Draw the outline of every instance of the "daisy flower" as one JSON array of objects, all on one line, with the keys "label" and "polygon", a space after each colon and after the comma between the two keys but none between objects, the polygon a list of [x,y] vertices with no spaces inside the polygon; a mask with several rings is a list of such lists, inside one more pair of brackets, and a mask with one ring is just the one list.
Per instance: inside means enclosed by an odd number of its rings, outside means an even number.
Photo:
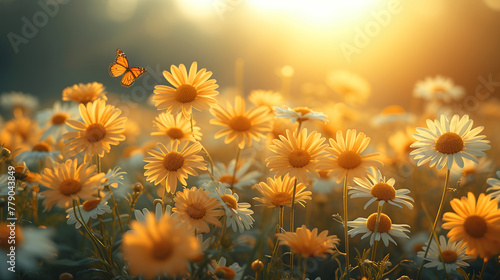
[{"label": "daisy flower", "polygon": [[227,267],[227,260],[223,257],[221,257],[218,262],[214,260],[212,260],[209,267],[208,268],[211,274],[217,276],[219,280],[220,279],[233,280],[240,280],[242,279],[244,274],[245,268],[240,266],[239,264],[235,262],[231,265]]},{"label": "daisy flower", "polygon": [[98,99],[107,100],[106,93],[102,84],[100,83],[95,82],[91,83],[84,84],[82,83],[76,84],[70,87],[65,88],[62,93],[62,101],[72,101],[76,103],[87,104],[88,102],[92,102]]},{"label": "daisy flower", "polygon": [[[154,215],[157,222],[160,222],[164,215],[168,215],[171,216],[172,214],[172,208],[169,204],[165,206],[165,211],[163,211],[163,208],[161,203],[156,203],[155,206],[155,210]],[[141,209],[143,210],[134,210],[134,215],[137,221],[138,221],[143,224],[146,224],[147,220],[148,215],[149,217],[150,211],[146,208]]]},{"label": "daisy flower", "polygon": [[464,159],[464,166],[465,167],[461,168],[457,166],[453,166],[451,170],[451,175],[450,175],[452,179],[460,180],[461,185],[472,183],[482,175],[484,174],[488,174],[492,169],[493,164],[493,160],[486,157],[482,157],[478,159],[478,163],[468,159]]},{"label": "daisy flower", "polygon": [[109,153],[112,145],[118,145],[120,141],[126,140],[124,136],[126,117],[120,117],[121,110],[110,105],[106,105],[105,100],[97,100],[86,104],[79,104],[79,113],[84,122],[73,120],[67,120],[66,124],[77,131],[70,131],[62,136],[67,142],[67,148],[73,156],[83,151],[89,156],[97,155],[103,158],[105,153]]},{"label": "daisy flower", "polygon": [[[246,187],[251,186],[257,183],[257,179],[263,174],[256,170],[248,172],[253,163],[248,161],[242,164],[237,167],[236,173],[234,173],[235,166],[236,160],[232,159],[227,166],[221,162],[216,162],[214,168],[213,175],[216,180],[222,184],[228,186],[232,184],[234,188],[241,190]],[[210,180],[209,174],[203,174],[199,176],[199,184],[206,182]]]},{"label": "daisy flower", "polygon": [[452,79],[441,76],[437,75],[439,76],[433,77],[427,77],[425,80],[417,82],[413,92],[413,96],[424,99],[429,100],[437,99],[443,101],[448,102],[462,98],[466,94],[463,88],[459,86],[455,85]]},{"label": "daisy flower", "polygon": [[[487,184],[491,185],[490,186],[487,190],[487,192],[491,192],[489,194],[491,197],[500,201],[500,180],[495,178],[490,178],[487,180]],[[496,174],[499,179],[500,177],[500,171],[497,171]]]},{"label": "daisy flower", "polygon": [[237,142],[240,149],[247,147],[251,147],[252,140],[259,141],[270,131],[273,117],[267,113],[267,108],[263,107],[259,107],[246,111],[245,108],[245,101],[238,95],[235,100],[235,104],[234,108],[231,104],[227,103],[227,109],[218,106],[211,109],[211,112],[215,119],[211,119],[209,123],[216,125],[223,126],[224,128],[216,133],[214,137],[217,139],[226,136],[224,143],[227,144],[235,140]]},{"label": "daisy flower", "polygon": [[[5,123],[4,130],[10,134],[12,139],[17,146],[24,144],[34,144],[39,141],[41,132],[38,127],[38,124],[30,118],[22,116],[22,114],[15,114],[14,118]],[[14,151],[13,147],[7,147],[12,149],[10,151]]]},{"label": "daisy flower", "polygon": [[204,68],[197,72],[197,62],[193,62],[188,73],[185,66],[182,64],[178,67],[171,65],[171,72],[163,71],[164,78],[175,88],[169,86],[161,85],[155,86],[153,100],[157,109],[162,110],[176,114],[182,111],[184,117],[190,120],[193,108],[199,111],[210,108],[218,103],[214,98],[218,93],[215,89],[219,88],[214,79],[208,80],[212,76],[212,72],[208,71]]},{"label": "daisy flower", "polygon": [[90,200],[94,199],[93,195],[101,184],[104,174],[105,173],[97,173],[97,167],[88,163],[83,163],[79,166],[76,159],[72,160],[70,159],[63,163],[53,163],[52,168],[45,168],[42,174],[39,182],[50,189],[40,192],[41,196],[45,197],[43,204],[46,209],[50,210],[54,204],[61,208],[67,208],[72,205],[72,200],[78,197],[84,200]]},{"label": "daisy flower", "polygon": [[282,136],[278,137],[281,139],[275,139],[269,149],[277,155],[266,158],[267,167],[269,167],[271,172],[277,172],[276,176],[282,176],[289,173],[291,177],[296,177],[299,181],[303,182],[307,180],[307,176],[310,175],[315,178],[319,177],[316,168],[317,163],[325,157],[325,152],[326,144],[323,144],[326,138],[321,138],[321,134],[314,131],[307,135],[307,129],[303,129],[299,132],[295,131],[293,133],[289,130],[286,131],[286,137]]},{"label": "daisy flower", "polygon": [[410,123],[415,120],[415,116],[413,114],[405,112],[404,108],[398,105],[394,105],[383,108],[381,112],[374,117],[371,123],[376,127],[387,124],[391,125],[397,123]]},{"label": "daisy flower", "polygon": [[500,220],[500,209],[498,209],[498,202],[485,194],[480,194],[477,203],[474,194],[469,192],[467,196],[460,199],[454,199],[450,202],[451,206],[455,212],[448,212],[444,214],[443,219],[444,223],[441,228],[450,230],[447,235],[451,241],[457,241],[462,240],[467,247],[466,254],[476,257],[479,256],[484,259],[488,259],[494,255],[500,253]]},{"label": "daisy flower", "polygon": [[48,143],[48,141],[43,141],[36,144],[32,147],[31,151],[25,151],[19,154],[16,158],[16,160],[26,162],[27,165],[31,166],[36,165],[44,161],[49,158],[53,159],[60,154],[61,151],[53,150],[53,146]]},{"label": "daisy flower", "polygon": [[273,106],[279,106],[283,104],[284,102],[283,96],[278,92],[277,92],[270,90],[253,90],[248,97],[249,101],[256,106],[261,106],[266,107],[271,110]]},{"label": "daisy flower", "polygon": [[124,184],[124,176],[128,174],[121,168],[122,167],[117,166],[112,169],[109,169],[107,173],[106,173],[104,177],[103,184],[105,186],[107,185],[116,188],[119,186]]},{"label": "daisy flower", "polygon": [[391,147],[396,153],[398,157],[406,160],[413,149],[411,146],[416,140],[412,136],[414,133],[414,128],[407,127],[405,130],[399,130],[393,134],[389,136],[388,142]]},{"label": "daisy flower", "polygon": [[203,184],[203,188],[210,191],[210,196],[217,199],[224,210],[225,211],[227,227],[231,227],[235,233],[238,231],[241,233],[245,230],[249,230],[252,226],[255,220],[251,216],[254,212],[250,209],[251,205],[245,202],[239,202],[239,196],[230,189],[228,185],[222,184],[217,185],[211,181],[210,182]]},{"label": "daisy flower", "polygon": [[178,114],[175,118],[171,113],[162,113],[155,119],[154,124],[157,129],[157,131],[150,133],[153,135],[166,136],[172,140],[182,140],[193,141],[193,142],[201,140],[202,135],[200,131],[200,127],[196,126],[196,122],[193,118],[192,123],[192,127],[190,120],[185,118],[182,114]]},{"label": "daisy flower", "polygon": [[32,111],[37,108],[39,104],[38,100],[35,96],[21,92],[17,92],[13,91],[8,93],[2,93],[0,96],[0,102],[1,106],[6,110],[13,110],[20,107],[23,111]]},{"label": "daisy flower", "polygon": [[318,169],[317,171],[319,175],[319,177],[312,180],[312,187],[313,193],[318,194],[329,194],[333,191],[331,190],[338,188],[338,189],[342,189],[343,185],[336,182],[336,178],[334,178],[328,175],[330,173],[327,171]]},{"label": "daisy flower", "polygon": [[135,221],[131,221],[131,230],[127,232],[123,235],[122,250],[124,260],[128,263],[129,271],[132,276],[137,276],[141,275],[146,279],[156,279],[157,276],[163,276],[166,274],[170,277],[184,274],[188,272],[188,261],[196,257],[201,253],[200,246],[197,238],[193,236],[187,226],[176,217],[172,217],[165,214],[161,220],[157,222],[154,215],[151,214],[146,217],[146,224]]},{"label": "daisy flower", "polygon": [[276,235],[281,245],[289,246],[291,251],[296,254],[300,254],[303,258],[316,257],[326,257],[326,253],[333,254],[333,249],[339,244],[339,240],[336,235],[332,235],[328,236],[328,230],[325,230],[318,234],[318,229],[314,228],[311,232],[304,224],[293,232],[278,233]]},{"label": "daisy flower", "polygon": [[293,109],[286,107],[278,107],[274,107],[277,118],[288,118],[292,120],[292,122],[296,122],[301,123],[305,121],[313,120],[317,120],[326,123],[328,122],[326,115],[320,112],[316,112],[307,107],[298,107]]},{"label": "daisy flower", "polygon": [[163,197],[165,190],[170,193],[174,193],[176,189],[178,180],[185,187],[187,184],[186,180],[189,175],[197,176],[198,174],[195,170],[195,168],[199,170],[206,170],[206,163],[201,155],[197,155],[201,150],[201,145],[199,142],[191,143],[186,141],[181,143],[176,140],[170,142],[170,149],[161,143],[157,143],[157,150],[153,149],[148,152],[151,157],[144,158],[144,162],[146,162],[144,175],[148,177],[145,179],[149,182],[154,182],[155,185],[161,184],[164,187],[158,189],[158,194]]},{"label": "daisy flower", "polygon": [[217,219],[224,214],[223,210],[217,209],[221,206],[219,202],[216,198],[210,196],[210,191],[204,190],[193,187],[190,189],[186,188],[182,191],[177,192],[174,198],[175,204],[175,208],[172,209],[174,213],[178,212],[183,221],[189,224],[194,228],[198,229],[200,233],[206,232],[210,231],[208,224],[209,223],[222,228],[222,223]]},{"label": "daisy flower", "polygon": [[[295,181],[295,178],[290,178],[288,174],[283,177],[267,178],[267,182],[261,182],[253,187],[259,192],[262,197],[256,197],[253,199],[270,208],[274,208],[287,206],[291,207],[292,205],[293,189]],[[302,183],[298,183],[296,187],[295,194],[295,202],[303,206],[304,206],[306,200],[311,200],[311,192],[306,190],[306,186]]]},{"label": "daisy flower", "polygon": [[415,160],[418,160],[418,167],[430,161],[430,167],[436,165],[437,171],[446,166],[449,170],[455,164],[462,168],[464,167],[464,157],[478,163],[476,156],[485,156],[484,151],[490,149],[489,141],[483,140],[485,136],[477,134],[484,130],[482,126],[472,129],[473,121],[469,119],[469,115],[464,115],[461,119],[458,115],[454,115],[450,121],[443,115],[441,115],[440,121],[436,120],[435,121],[427,120],[428,128],[417,128],[418,133],[414,134],[414,138],[418,140],[410,146],[417,149],[409,154],[413,155]]},{"label": "daisy flower", "polygon": [[57,141],[61,139],[63,134],[67,133],[66,120],[71,119],[75,119],[79,117],[77,107],[72,104],[66,103],[62,104],[58,101],[54,103],[53,108],[42,111],[37,116],[37,120],[41,128],[45,130],[42,136],[42,140],[47,138],[50,135]]},{"label": "daisy flower", "polygon": [[279,139],[280,135],[282,136],[286,136],[286,131],[288,130],[292,131],[296,131],[298,127],[298,123],[292,123],[290,119],[280,118],[275,118],[273,122],[270,135],[271,141],[275,139]]},{"label": "daisy flower", "polygon": [[378,206],[382,206],[385,202],[402,208],[401,203],[411,210],[413,207],[412,203],[414,200],[407,195],[411,192],[407,189],[400,189],[396,190],[394,187],[395,179],[391,178],[388,180],[383,176],[379,170],[370,172],[365,178],[354,178],[355,186],[348,186],[350,190],[348,194],[353,198],[360,197],[365,197],[370,198],[363,208],[366,209],[372,202],[378,201]]},{"label": "daisy flower", "polygon": [[338,131],[336,135],[336,139],[330,138],[329,141],[331,146],[325,149],[331,157],[324,157],[317,167],[324,170],[330,170],[329,175],[337,177],[337,184],[345,178],[348,173],[349,175],[349,182],[352,182],[352,178],[358,177],[359,178],[364,177],[368,172],[371,169],[382,166],[382,164],[379,153],[366,154],[365,151],[370,141],[370,137],[366,137],[364,133],[358,133],[354,130],[348,129],[345,138],[344,137],[342,132]]},{"label": "daisy flower", "polygon": [[424,246],[422,249],[423,251],[418,252],[418,257],[423,258],[429,262],[424,265],[424,267],[429,268],[436,267],[438,271],[443,269],[443,261],[445,264],[446,270],[448,273],[456,270],[457,267],[465,267],[470,265],[465,261],[472,258],[472,256],[466,255],[466,246],[460,241],[457,242],[447,241],[444,236],[440,236],[439,239],[440,248],[438,249],[436,242],[432,243],[428,252],[427,257],[424,258],[425,252],[428,246]]},{"label": "daisy flower", "polygon": [[330,72],[327,77],[327,85],[335,92],[344,98],[345,101],[349,103],[365,103],[371,93],[370,84],[363,78],[353,73],[347,72],[349,71],[339,70],[340,71]]},{"label": "daisy flower", "polygon": [[[105,213],[112,213],[111,208],[107,204],[107,202],[110,197],[110,193],[108,193],[102,198],[95,198],[84,202],[80,205],[76,207],[77,212],[76,212],[78,219],[83,219],[83,222],[87,223],[90,218],[97,219],[97,215],[102,215]],[[75,224],[75,228],[77,229],[81,227],[81,225],[78,221],[76,217],[74,212],[74,208],[70,207],[67,211],[67,217],[66,215],[68,225]]]},{"label": "daisy flower", "polygon": [[358,218],[353,221],[348,221],[348,227],[352,228],[347,233],[353,237],[358,234],[362,233],[364,235],[360,238],[363,239],[370,236],[370,246],[372,246],[375,240],[378,241],[381,239],[386,247],[388,246],[390,241],[397,245],[397,244],[391,236],[403,238],[409,238],[406,234],[406,232],[410,232],[409,227],[411,226],[404,224],[393,224],[391,220],[387,215],[382,213],[380,217],[378,228],[376,234],[375,231],[377,217],[377,213],[373,213],[367,218]]}]

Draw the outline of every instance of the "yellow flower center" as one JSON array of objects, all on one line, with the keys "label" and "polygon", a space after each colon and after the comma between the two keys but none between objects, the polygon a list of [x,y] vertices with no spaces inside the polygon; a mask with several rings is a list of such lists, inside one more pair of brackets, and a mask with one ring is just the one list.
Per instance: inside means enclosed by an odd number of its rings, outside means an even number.
[{"label": "yellow flower center", "polygon": [[324,170],[321,170],[317,171],[321,179],[327,179],[329,178],[328,174],[329,172]]},{"label": "yellow flower center", "polygon": [[393,105],[391,106],[385,107],[381,112],[382,115],[402,114],[406,113],[405,112],[404,108],[398,105]]},{"label": "yellow flower center", "polygon": [[313,111],[310,108],[306,107],[296,107],[298,108],[294,108],[293,111],[294,111],[301,114],[302,116],[311,112]]},{"label": "yellow flower center", "polygon": [[39,143],[33,146],[32,151],[49,152],[50,150],[50,146],[46,143],[40,142],[42,143]]},{"label": "yellow flower center", "polygon": [[359,166],[360,165],[362,161],[361,156],[357,153],[353,151],[344,151],[338,156],[337,161],[339,166],[345,169],[353,169]]},{"label": "yellow flower center", "polygon": [[270,200],[271,204],[275,205],[276,207],[283,206],[291,202],[292,197],[290,193],[284,192],[280,192],[273,194],[273,195]]},{"label": "yellow flower center", "polygon": [[191,218],[196,220],[201,219],[205,216],[206,212],[206,209],[201,203],[197,202],[195,203],[193,203],[189,204],[186,210],[187,213]]},{"label": "yellow flower center", "polygon": [[235,274],[235,273],[231,268],[223,266],[221,266],[216,268],[215,273],[219,278],[230,280],[234,279],[236,275]]},{"label": "yellow flower center", "polygon": [[242,116],[237,116],[231,119],[229,123],[230,128],[236,131],[247,131],[252,127],[251,122],[249,118],[241,115]]},{"label": "yellow flower center", "polygon": [[0,249],[2,249],[5,251],[10,252],[10,246],[14,246],[15,245],[17,247],[22,243],[23,239],[23,234],[20,226],[16,225],[14,232],[13,231],[12,236],[15,236],[15,244],[9,244],[8,242],[11,235],[11,228],[7,227],[8,223],[0,223]]},{"label": "yellow flower center", "polygon": [[442,86],[437,85],[433,87],[432,90],[435,93],[446,92],[447,90]]},{"label": "yellow flower center", "polygon": [[454,154],[459,152],[463,150],[464,146],[464,143],[462,139],[458,134],[452,132],[448,132],[443,134],[436,140],[435,147],[435,149],[439,152],[443,154]]},{"label": "yellow flower center", "polygon": [[164,167],[169,171],[176,171],[181,168],[184,164],[184,156],[181,154],[177,152],[169,152],[169,153],[165,155],[163,162]]},{"label": "yellow flower center", "polygon": [[289,161],[293,168],[300,168],[305,166],[309,164],[311,160],[311,157],[307,151],[302,149],[298,149],[290,153],[289,157]]},{"label": "yellow flower center", "polygon": [[[382,213],[380,217],[379,223],[378,227],[377,232],[381,233],[385,233],[389,231],[390,230],[392,226],[392,222],[390,218],[386,215]],[[374,232],[375,230],[377,217],[377,213],[372,213],[368,218],[366,222],[367,228],[371,230],[370,231]]]},{"label": "yellow flower center", "polygon": [[219,182],[229,184],[234,184],[238,183],[238,178],[232,176],[232,175],[227,174],[225,175],[220,176],[219,181]]},{"label": "yellow flower center", "polygon": [[100,199],[96,199],[94,200],[90,200],[86,201],[82,204],[82,208],[86,211],[88,212],[91,211],[97,207],[98,205],[102,200]]},{"label": "yellow flower center", "polygon": [[168,129],[166,133],[170,138],[175,140],[176,139],[182,139],[180,138],[184,137],[184,133],[180,128],[172,127],[173,128]]},{"label": "yellow flower center", "polygon": [[416,253],[417,253],[423,250],[423,248],[425,245],[426,244],[421,242],[416,244],[413,247],[413,252]]},{"label": "yellow flower center", "polygon": [[85,132],[85,136],[88,141],[92,143],[102,140],[105,137],[106,133],[106,129],[103,125],[99,123],[95,123],[88,126]]},{"label": "yellow flower center", "polygon": [[168,239],[163,239],[160,241],[154,242],[153,246],[152,247],[152,255],[155,260],[161,261],[165,260],[169,258],[173,255],[173,247],[171,243]]},{"label": "yellow flower center", "polygon": [[455,251],[450,250],[446,250],[441,252],[441,255],[444,262],[449,264],[450,263],[454,263],[457,259],[457,255]]},{"label": "yellow flower center", "polygon": [[486,234],[487,230],[487,224],[484,218],[480,216],[476,215],[473,215],[466,218],[464,224],[464,228],[467,234],[473,237],[474,238],[480,238],[484,236]]},{"label": "yellow flower center", "polygon": [[379,200],[389,201],[390,200],[394,199],[396,196],[396,192],[394,188],[388,184],[386,183],[381,182],[376,184],[375,184],[371,190],[371,195],[375,197]]},{"label": "yellow flower center", "polygon": [[472,168],[466,168],[468,169],[464,169],[463,172],[463,177],[467,177],[467,176],[476,174],[476,169]]},{"label": "yellow flower center", "polygon": [[52,116],[51,123],[55,125],[60,125],[65,123],[65,121],[70,117],[65,113],[58,113]]},{"label": "yellow flower center", "polygon": [[239,209],[238,208],[237,202],[233,195],[224,195],[220,197],[222,198],[221,199],[225,204],[226,202],[227,206],[235,210]]},{"label": "yellow flower center", "polygon": [[183,103],[187,103],[191,102],[195,100],[197,96],[197,92],[196,88],[191,85],[185,84],[183,84],[176,89],[175,97],[178,102]]},{"label": "yellow flower center", "polygon": [[77,193],[81,190],[81,186],[82,187],[80,182],[74,179],[65,179],[61,184],[59,188],[61,193],[66,196],[70,196]]}]

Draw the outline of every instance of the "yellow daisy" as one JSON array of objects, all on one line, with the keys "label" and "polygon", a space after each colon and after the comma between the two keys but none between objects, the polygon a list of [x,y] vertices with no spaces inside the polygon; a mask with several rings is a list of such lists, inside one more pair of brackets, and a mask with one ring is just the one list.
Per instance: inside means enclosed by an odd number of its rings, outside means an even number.
[{"label": "yellow daisy", "polygon": [[268,109],[272,110],[272,107],[276,106],[280,106],[284,104],[284,100],[282,95],[278,92],[277,92],[270,90],[253,90],[248,97],[248,100],[253,104],[260,107],[261,106],[267,107]]},{"label": "yellow daisy", "polygon": [[46,209],[50,210],[54,204],[61,208],[69,208],[72,204],[72,200],[78,197],[84,200],[88,200],[95,199],[94,195],[97,189],[101,184],[105,174],[103,173],[97,173],[97,167],[88,163],[78,164],[76,159],[72,160],[70,159],[63,163],[55,163],[54,161],[52,168],[45,168],[39,182],[50,190],[41,191],[40,195],[45,197],[43,204]]},{"label": "yellow daisy", "polygon": [[86,84],[80,83],[64,89],[62,95],[62,101],[73,101],[77,103],[88,104],[86,103],[94,101],[100,99],[107,100],[106,93],[102,84],[100,83],[94,82],[92,83],[88,83]]},{"label": "yellow daisy", "polygon": [[188,73],[185,66],[182,64],[178,67],[172,65],[170,73],[167,71],[163,71],[163,75],[169,83],[175,87],[160,85],[155,86],[153,100],[158,110],[166,110],[175,114],[181,111],[187,119],[191,118],[192,108],[199,111],[210,108],[218,103],[214,98],[218,93],[215,89],[219,88],[214,79],[209,80],[213,72],[208,71],[204,68],[197,72],[197,62],[193,62]]},{"label": "yellow daisy", "polygon": [[352,130],[348,129],[345,138],[344,137],[342,132],[338,131],[335,140],[330,137],[330,143],[331,147],[328,147],[327,150],[331,157],[323,158],[321,162],[318,164],[318,168],[325,170],[330,170],[329,176],[337,176],[337,183],[341,182],[345,177],[348,172],[349,176],[349,182],[352,182],[352,178],[356,177],[361,178],[365,176],[371,169],[382,166],[379,153],[365,154],[364,152],[370,142],[370,138],[366,137],[364,133],[357,134],[356,130]]},{"label": "yellow daisy", "polygon": [[452,242],[463,240],[467,247],[466,253],[475,257],[478,255],[482,258],[487,259],[496,254],[500,253],[500,210],[498,207],[498,202],[485,194],[480,194],[477,203],[474,194],[469,192],[467,196],[460,199],[453,199],[450,203],[455,213],[451,212],[445,213],[443,217],[444,225],[443,223],[442,228],[450,230],[447,235]]},{"label": "yellow daisy", "polygon": [[328,236],[328,230],[324,230],[318,236],[318,229],[314,228],[311,232],[304,224],[301,228],[297,228],[295,232],[288,232],[275,234],[281,243],[279,244],[289,246],[292,252],[296,254],[301,254],[303,258],[314,257],[325,257],[327,253],[333,254],[333,250],[340,241],[335,234]]},{"label": "yellow daisy", "polygon": [[197,142],[191,144],[187,141],[181,143],[177,140],[171,141],[169,149],[161,143],[156,144],[158,149],[159,150],[153,149],[148,152],[151,157],[144,158],[145,163],[146,162],[144,175],[147,176],[146,180],[150,182],[154,182],[155,185],[161,184],[164,188],[158,188],[158,195],[163,196],[165,190],[171,193],[175,192],[177,185],[177,181],[180,181],[182,185],[186,186],[187,184],[186,180],[190,174],[196,176],[199,174],[193,169],[206,170],[206,163],[202,156],[196,155],[202,148],[201,144]]},{"label": "yellow daisy", "polygon": [[[256,197],[253,199],[263,204],[260,204],[270,208],[274,208],[286,206],[291,206],[292,204],[293,191],[295,179],[290,177],[287,173],[283,178],[279,177],[271,178],[272,177],[267,178],[267,183],[261,182],[253,187],[260,193],[262,197]],[[300,205],[304,206],[306,200],[311,200],[311,192],[306,190],[306,186],[302,183],[298,183],[296,187],[295,196],[295,203],[299,203]]]},{"label": "yellow daisy", "polygon": [[124,136],[126,117],[120,117],[121,110],[106,104],[104,100],[96,100],[85,105],[80,103],[79,109],[80,115],[83,121],[69,120],[66,121],[67,125],[77,130],[66,133],[62,136],[67,142],[67,148],[73,156],[83,151],[89,156],[96,155],[103,157],[105,153],[109,153],[112,145],[118,145],[120,141],[126,140]]},{"label": "yellow daisy", "polygon": [[270,132],[273,117],[269,114],[266,107],[259,107],[246,111],[245,108],[245,101],[239,96],[237,96],[235,102],[235,107],[231,106],[228,102],[227,106],[227,110],[219,106],[212,108],[211,112],[217,119],[211,119],[209,123],[225,127],[214,135],[216,139],[226,136],[225,141],[226,145],[236,139],[239,148],[242,149],[246,147],[244,146],[250,147],[252,143],[252,139],[258,141],[265,136],[266,133]]},{"label": "yellow daisy", "polygon": [[191,129],[191,124],[190,120],[185,118],[182,114],[178,114],[175,118],[172,114],[168,113],[162,113],[155,119],[154,123],[157,129],[157,131],[151,133],[151,135],[157,135],[166,136],[173,140],[178,140],[197,141],[201,140],[202,135],[198,126],[195,126],[196,122],[193,119],[193,132]]},{"label": "yellow daisy", "polygon": [[210,191],[193,187],[190,189],[186,188],[181,192],[177,192],[174,199],[175,203],[175,207],[172,210],[179,213],[182,220],[188,223],[194,228],[198,229],[200,233],[210,231],[208,223],[221,227],[222,225],[218,218],[225,214],[224,210],[220,209],[220,202],[215,198],[210,196]]},{"label": "yellow daisy", "polygon": [[267,165],[270,169],[271,172],[277,171],[276,176],[282,176],[287,173],[292,177],[297,177],[298,181],[305,182],[307,179],[307,175],[311,175],[316,178],[320,177],[316,170],[316,165],[321,159],[325,157],[325,149],[327,145],[322,143],[326,140],[321,135],[315,131],[308,135],[307,133],[307,129],[302,129],[299,133],[288,130],[286,132],[286,137],[280,135],[280,139],[273,140],[273,145],[268,148],[276,154],[266,159]]},{"label": "yellow daisy", "polygon": [[158,223],[154,214],[147,215],[145,225],[135,220],[131,224],[131,230],[127,232],[123,235],[122,251],[124,259],[129,265],[129,271],[131,275],[136,276],[142,275],[146,279],[156,279],[157,276],[163,276],[167,275],[170,277],[184,274],[188,272],[188,262],[198,256],[201,252],[201,246],[197,238],[193,236],[187,226],[178,219],[180,218],[168,215],[164,215]]},{"label": "yellow daisy", "polygon": [[352,104],[357,103],[363,104],[367,100],[371,93],[371,88],[369,83],[362,77],[350,72],[343,70],[339,70],[337,71],[328,73],[327,78],[327,84],[331,89],[344,98],[345,101]]}]

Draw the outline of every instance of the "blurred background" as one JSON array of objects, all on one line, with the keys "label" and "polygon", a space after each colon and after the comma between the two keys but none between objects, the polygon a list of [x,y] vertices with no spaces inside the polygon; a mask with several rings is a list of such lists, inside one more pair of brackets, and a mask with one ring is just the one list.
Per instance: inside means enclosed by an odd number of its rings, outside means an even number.
[{"label": "blurred background", "polygon": [[[282,86],[280,71],[286,64],[293,73],[289,86],[290,93],[296,96],[303,93],[305,83],[323,85],[330,71],[343,69],[358,74],[370,83],[372,93],[367,103],[380,107],[397,103],[408,108],[411,93],[416,82],[428,76],[444,75],[465,88],[467,94],[472,94],[478,83],[478,75],[498,74],[500,65],[500,0],[473,1],[429,0],[413,1],[379,0],[328,1],[236,0],[101,0],[84,1],[64,0],[0,0],[0,92],[20,91],[42,97],[42,101],[60,97],[63,89],[76,83],[101,82],[110,92],[140,95],[151,94],[155,84],[166,84],[160,73],[174,64],[190,64],[194,61],[211,71],[223,91],[235,86],[243,87],[245,94],[254,89],[266,89],[279,90]],[[132,66],[147,67],[150,77],[140,79],[130,88],[121,87],[119,79],[108,76],[108,66],[114,60],[116,48],[122,49],[127,55]]]}]

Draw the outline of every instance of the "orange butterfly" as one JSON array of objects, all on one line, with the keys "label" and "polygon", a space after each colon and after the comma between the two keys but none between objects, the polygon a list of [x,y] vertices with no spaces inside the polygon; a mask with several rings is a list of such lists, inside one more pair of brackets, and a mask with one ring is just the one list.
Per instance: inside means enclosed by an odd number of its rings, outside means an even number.
[{"label": "orange butterfly", "polygon": [[121,76],[123,73],[124,75],[122,78],[121,83],[123,86],[128,87],[132,85],[138,77],[146,73],[146,69],[141,67],[134,67],[130,68],[128,60],[124,52],[117,48],[116,53],[116,57],[114,63],[111,64],[109,68],[109,72],[111,76],[116,77]]}]

